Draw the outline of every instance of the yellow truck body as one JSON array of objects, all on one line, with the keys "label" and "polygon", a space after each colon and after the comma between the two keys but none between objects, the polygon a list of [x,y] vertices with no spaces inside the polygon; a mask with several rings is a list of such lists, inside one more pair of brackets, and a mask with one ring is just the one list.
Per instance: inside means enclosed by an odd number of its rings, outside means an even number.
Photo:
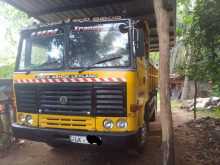
[{"label": "yellow truck body", "polygon": [[[53,145],[60,141],[75,143],[84,143],[111,144],[125,143],[126,145],[133,143],[138,144],[140,140],[140,133],[141,128],[146,127],[151,119],[155,117],[156,106],[158,73],[157,69],[150,64],[148,58],[148,42],[149,38],[146,21],[141,27],[144,29],[142,34],[144,37],[144,54],[140,55],[130,54],[130,60],[133,66],[125,67],[117,67],[87,68],[83,71],[75,70],[71,68],[66,68],[50,70],[24,70],[19,71],[19,61],[21,61],[21,55],[18,55],[17,69],[13,77],[15,93],[15,100],[17,107],[16,116],[16,121],[12,125],[14,133],[16,137],[40,141]],[[87,137],[87,142],[78,140],[70,140],[72,135],[78,137]],[[39,28],[35,28],[34,32],[39,34]],[[130,27],[135,25],[128,19]],[[131,48],[135,42],[129,42]],[[83,30],[88,30],[88,25],[85,26]],[[94,31],[89,28],[89,32]],[[97,139],[102,142],[97,143]],[[22,49],[22,43],[19,48]],[[22,50],[18,51],[22,54]],[[41,33],[46,33],[46,30]]]}]

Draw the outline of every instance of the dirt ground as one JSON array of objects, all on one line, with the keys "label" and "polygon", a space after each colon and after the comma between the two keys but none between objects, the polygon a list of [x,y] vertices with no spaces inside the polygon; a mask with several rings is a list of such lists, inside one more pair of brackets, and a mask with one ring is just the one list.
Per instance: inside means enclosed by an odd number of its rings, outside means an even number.
[{"label": "dirt ground", "polygon": [[153,127],[149,141],[148,148],[147,146],[145,153],[141,156],[136,155],[138,154],[132,153],[127,153],[124,151],[115,151],[105,150],[99,151],[97,147],[97,149],[76,146],[76,147],[61,149],[54,149],[42,143],[27,141],[26,140],[24,144],[13,147],[3,158],[0,158],[0,165],[52,165],[50,164],[57,165],[120,165],[124,164],[129,165],[149,164],[154,165],[160,165],[160,158],[158,158],[160,154],[160,146],[161,132],[159,122],[156,122],[151,125],[152,129]]},{"label": "dirt ground", "polygon": [[[161,165],[161,131],[160,122],[158,121],[151,123],[151,129],[149,141],[148,145],[145,151],[142,155],[138,155],[130,152],[118,151],[99,151],[98,148],[94,149],[78,147],[67,148],[60,150],[54,149],[50,147],[45,144],[28,141],[21,145],[17,145],[10,149],[0,160],[0,165],[51,165],[49,164],[58,165],[120,165],[124,164],[129,165]],[[173,116],[175,131],[175,139],[176,161],[176,165],[203,165],[195,161],[189,156],[194,153],[190,153],[193,147],[192,143],[197,143],[196,142],[196,137],[189,137],[193,139],[189,141],[192,142],[188,143],[184,139],[188,138],[188,134],[190,134],[190,128],[182,126],[186,123],[192,120],[192,113],[181,110],[176,110],[173,112]]]}]

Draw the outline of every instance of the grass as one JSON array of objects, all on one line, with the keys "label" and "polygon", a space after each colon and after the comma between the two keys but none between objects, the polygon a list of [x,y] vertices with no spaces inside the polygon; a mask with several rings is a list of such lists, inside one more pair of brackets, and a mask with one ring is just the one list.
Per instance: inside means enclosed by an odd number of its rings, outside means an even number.
[{"label": "grass", "polygon": [[[198,118],[205,117],[220,118],[220,108],[215,108],[211,110],[203,109],[198,109],[197,112],[197,116]],[[172,111],[178,110],[180,109],[182,104],[181,101],[175,100],[171,100],[171,105]],[[194,111],[190,112],[193,113],[193,112]]]},{"label": "grass", "polygon": [[172,110],[176,110],[180,109],[181,105],[182,105],[181,101],[175,100],[171,100],[171,106]]},{"label": "grass", "polygon": [[[220,120],[220,108],[215,108],[211,110],[203,109],[198,109],[197,112],[197,116],[198,118],[205,117],[219,118]],[[182,102],[178,100],[171,100],[171,105],[172,111],[175,111],[180,109],[182,105]],[[193,114],[193,111],[190,111],[192,112],[188,112],[191,113]],[[158,98],[158,103],[159,101],[159,96]],[[159,103],[158,106],[159,108]]]},{"label": "grass", "polygon": [[209,117],[216,118],[220,118],[220,108],[214,108],[216,109],[208,110],[204,109],[202,110],[198,110],[197,113],[198,117]]}]

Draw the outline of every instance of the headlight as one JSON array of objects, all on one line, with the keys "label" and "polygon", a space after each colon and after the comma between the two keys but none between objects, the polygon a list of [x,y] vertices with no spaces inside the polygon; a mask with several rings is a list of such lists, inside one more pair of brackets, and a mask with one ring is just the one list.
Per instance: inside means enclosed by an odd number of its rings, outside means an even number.
[{"label": "headlight", "polygon": [[23,124],[24,124],[26,120],[25,121],[26,116],[22,114],[21,114],[18,116],[18,120]]},{"label": "headlight", "polygon": [[33,120],[31,115],[20,114],[18,117],[18,118],[21,123],[21,124],[26,125],[32,125],[33,124]]},{"label": "headlight", "polygon": [[29,125],[32,125],[33,124],[33,120],[31,115],[27,115],[25,118],[25,122]]},{"label": "headlight", "polygon": [[117,121],[116,126],[119,128],[126,128],[128,125],[127,121],[126,121],[122,119],[121,119]]},{"label": "headlight", "polygon": [[107,119],[105,120],[104,120],[103,124],[104,128],[109,129],[113,128],[114,124],[112,120],[108,119]]}]

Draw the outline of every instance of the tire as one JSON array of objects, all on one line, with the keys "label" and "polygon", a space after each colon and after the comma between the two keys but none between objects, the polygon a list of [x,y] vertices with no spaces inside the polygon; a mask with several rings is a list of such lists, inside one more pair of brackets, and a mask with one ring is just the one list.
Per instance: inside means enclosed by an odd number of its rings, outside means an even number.
[{"label": "tire", "polygon": [[140,129],[137,140],[137,145],[136,149],[138,153],[143,153],[146,145],[148,141],[149,131],[149,121],[145,119],[149,118],[147,117],[145,117],[143,127]]},{"label": "tire", "polygon": [[157,98],[155,95],[154,102],[154,107],[153,105],[154,110],[153,114],[150,120],[151,122],[156,121],[157,115]]},{"label": "tire", "polygon": [[150,121],[152,122],[156,121],[156,111],[154,111]]}]

